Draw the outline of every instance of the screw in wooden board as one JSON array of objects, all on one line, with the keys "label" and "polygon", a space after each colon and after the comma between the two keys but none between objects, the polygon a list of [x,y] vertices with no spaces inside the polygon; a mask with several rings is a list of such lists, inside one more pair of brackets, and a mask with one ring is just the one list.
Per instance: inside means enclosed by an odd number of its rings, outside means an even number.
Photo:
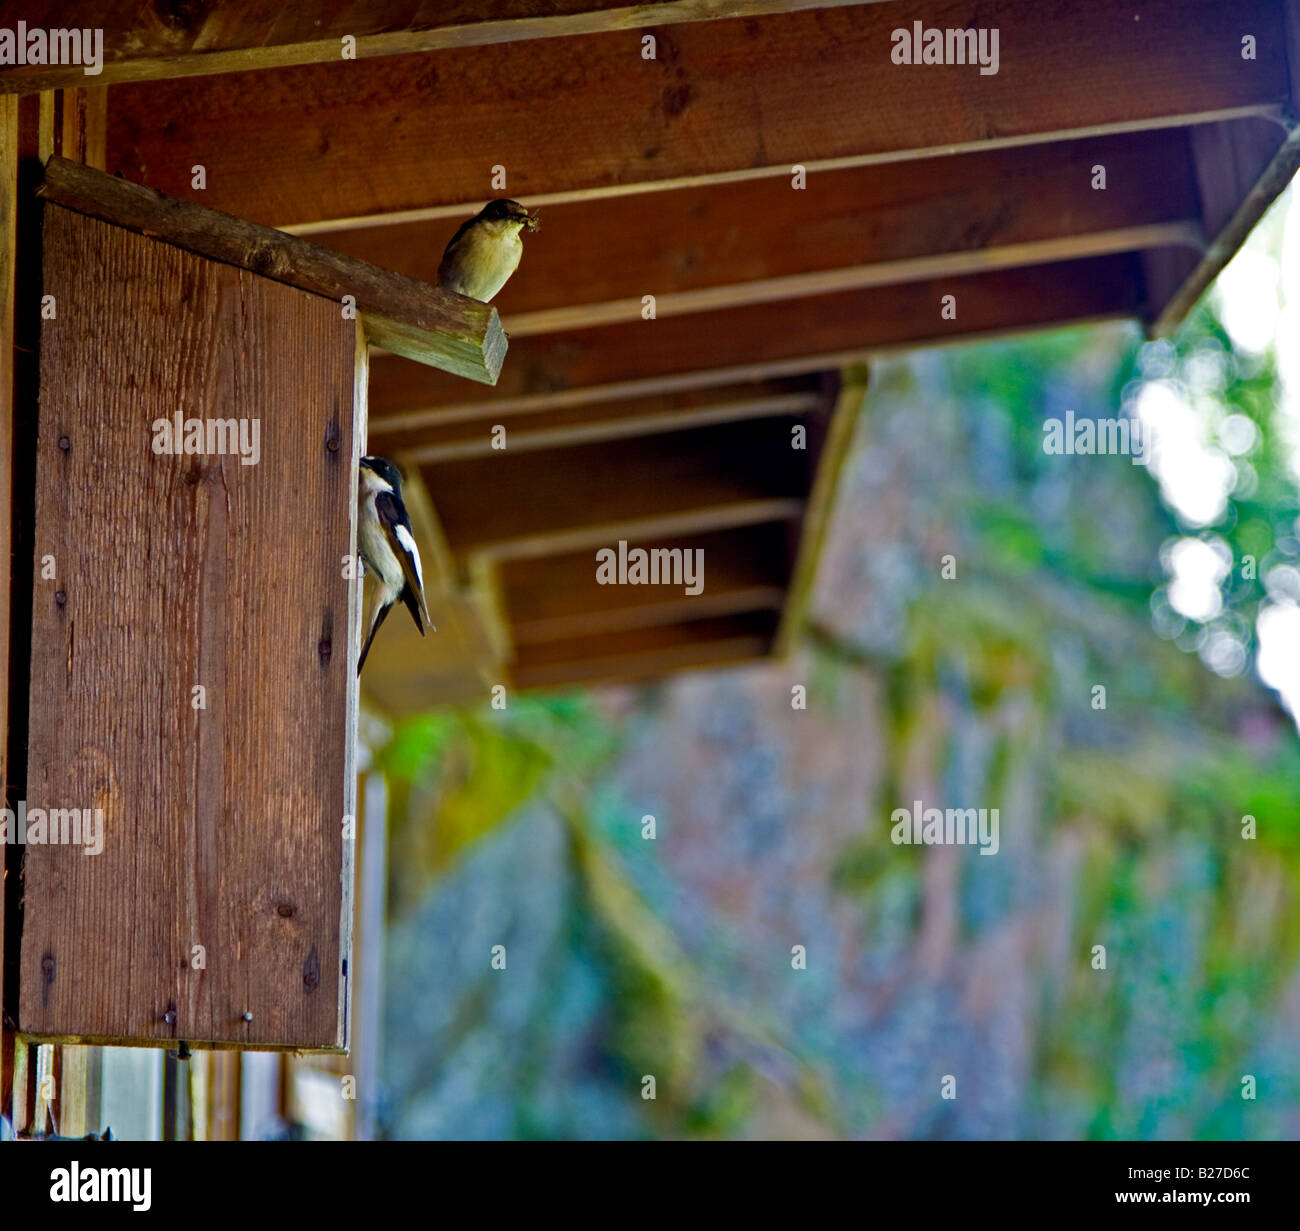
[{"label": "screw in wooden board", "polygon": [[60,435],[58,442],[58,446],[60,450],[66,453],[70,448],[70,441],[69,437],[65,435]]},{"label": "screw in wooden board", "polygon": [[253,1020],[253,1015],[250,1011],[245,1011],[241,1016],[243,1021],[250,1024]]},{"label": "screw in wooden board", "polygon": [[174,1027],[177,1021],[177,1014],[174,1009],[170,1009],[164,1013],[162,1020],[168,1025]]},{"label": "screw in wooden board", "polygon": [[328,640],[321,640],[318,644],[318,654],[322,665],[328,665],[332,655],[332,643]]},{"label": "screw in wooden board", "polygon": [[54,596],[56,605],[61,608],[66,605],[66,593],[60,589]]}]

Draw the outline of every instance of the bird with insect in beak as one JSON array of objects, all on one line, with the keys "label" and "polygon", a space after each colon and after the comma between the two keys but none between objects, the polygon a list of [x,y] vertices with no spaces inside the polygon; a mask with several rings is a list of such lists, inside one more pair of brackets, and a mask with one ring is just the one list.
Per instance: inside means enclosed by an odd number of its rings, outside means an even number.
[{"label": "bird with insect in beak", "polygon": [[501,289],[519,265],[522,254],[521,230],[538,231],[541,219],[516,201],[502,198],[491,201],[475,216],[460,227],[447,246],[437,273],[438,286],[488,303]]},{"label": "bird with insect in beak", "polygon": [[392,462],[380,457],[365,456],[359,460],[357,546],[367,574],[373,574],[375,582],[374,611],[358,662],[359,675],[375,636],[392,606],[400,600],[406,604],[422,636],[426,624],[433,629],[424,597],[421,562],[408,515],[401,496],[401,475]]}]

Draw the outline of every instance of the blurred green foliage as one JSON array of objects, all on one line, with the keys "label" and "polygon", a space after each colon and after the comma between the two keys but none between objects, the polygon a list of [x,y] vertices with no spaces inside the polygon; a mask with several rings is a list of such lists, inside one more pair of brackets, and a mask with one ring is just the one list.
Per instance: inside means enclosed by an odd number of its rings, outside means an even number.
[{"label": "blurred green foliage", "polygon": [[[786,1135],[1268,1136],[1300,1128],[1300,1063],[1288,1049],[1287,996],[1300,960],[1299,747],[1292,724],[1248,670],[1222,679],[1195,657],[1210,627],[1229,631],[1251,656],[1267,568],[1300,554],[1297,489],[1274,421],[1279,388],[1273,355],[1240,355],[1208,303],[1200,305],[1174,342],[1143,343],[1132,330],[1076,330],[928,355],[889,367],[869,398],[846,487],[875,452],[891,459],[866,485],[863,508],[879,508],[872,484],[894,482],[907,511],[860,549],[870,564],[893,552],[898,569],[873,597],[896,596],[903,614],[894,632],[842,614],[852,599],[833,593],[816,610],[799,653],[815,708],[846,715],[869,688],[881,761],[855,837],[837,843],[821,885],[800,885],[820,920],[853,920],[819,1012],[800,1007],[773,975],[756,971],[710,900],[690,896],[628,827],[641,812],[623,793],[632,749],[668,735],[658,687],[612,707],[587,694],[512,699],[507,710],[430,715],[398,725],[377,759],[391,789],[393,927],[419,930],[448,878],[467,875],[465,896],[523,892],[504,872],[466,870],[466,860],[513,822],[563,835],[565,921],[556,925],[550,987],[518,1010],[493,1010],[480,984],[437,975],[447,998],[468,997],[488,1038],[506,1016],[532,1041],[509,1084],[493,1086],[519,1135],[727,1136]],[[1043,419],[1066,408],[1099,416],[1119,414],[1155,379],[1254,423],[1256,444],[1236,461],[1250,470],[1215,525],[1189,528],[1163,501],[1152,475],[1124,459],[1063,458],[1043,452]],[[934,1110],[926,1049],[943,1051],[961,977],[1010,925],[1034,937],[1036,911],[1060,909],[1065,964],[1025,949],[1027,1055],[1018,1086]],[[957,931],[943,977],[919,972],[914,948],[933,902],[925,849],[891,846],[881,821],[898,802],[933,796],[1000,802],[1004,817],[1034,817],[1029,847],[961,865]],[[1181,534],[1217,535],[1232,549],[1221,611],[1204,626],[1168,616],[1160,546]],[[451,1106],[445,1084],[427,1075],[463,1062],[445,1035],[434,1035],[418,1081],[408,1061],[392,1068],[392,1131],[430,1122],[473,1134],[473,1118],[420,1120],[410,1108]],[[731,801],[742,836],[774,796],[778,830],[817,824],[798,810],[780,769],[764,769],[741,717],[739,735],[718,736],[719,757],[748,757],[764,773]],[[1271,1100],[1264,1110],[1237,1095],[1241,1073],[1259,1073]],[[719,843],[719,883],[750,857]],[[563,1090],[583,1089],[580,1125],[559,1108]],[[1043,901],[1043,875],[1064,875],[1065,902]],[[935,562],[947,551],[958,560],[957,580],[942,579]],[[390,982],[436,978],[410,965],[390,972]],[[1096,944],[1109,951],[1104,977],[1089,962]],[[638,1097],[644,1074],[657,1076],[656,1099]],[[928,436],[920,448],[909,425],[923,412]],[[1257,818],[1258,839],[1242,841],[1242,817]],[[1254,580],[1237,565],[1249,554],[1260,563]],[[580,1040],[566,1060],[559,1034]],[[975,1019],[954,1027],[980,1039]]]}]

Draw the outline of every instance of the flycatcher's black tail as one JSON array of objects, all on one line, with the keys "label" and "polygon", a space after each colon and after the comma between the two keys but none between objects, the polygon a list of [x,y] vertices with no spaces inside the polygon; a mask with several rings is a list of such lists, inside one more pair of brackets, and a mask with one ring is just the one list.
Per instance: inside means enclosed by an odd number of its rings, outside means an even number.
[{"label": "flycatcher's black tail", "polygon": [[392,605],[392,604],[380,608],[377,612],[361,651],[358,662],[358,676],[361,671],[376,633],[384,621]]}]

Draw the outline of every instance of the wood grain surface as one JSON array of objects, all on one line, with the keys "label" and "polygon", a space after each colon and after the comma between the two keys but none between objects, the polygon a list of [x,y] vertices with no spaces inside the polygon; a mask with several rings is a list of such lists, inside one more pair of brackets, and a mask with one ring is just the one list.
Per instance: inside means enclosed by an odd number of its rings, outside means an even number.
[{"label": "wood grain surface", "polygon": [[[364,432],[364,368],[357,373],[357,322],[342,320],[338,304],[57,207],[46,206],[45,291],[56,298],[57,316],[42,329],[28,807],[103,809],[103,853],[68,845],[27,846],[20,1029],[38,1035],[155,1045],[173,1041],[329,1050],[344,1045],[352,844],[343,839],[343,816],[355,812],[352,735],[355,720],[356,584],[343,580],[341,560],[352,552],[356,462]],[[180,411],[184,417],[260,419],[260,457],[155,454],[152,423]],[[205,949],[206,969],[194,967],[195,945]],[[205,708],[194,708],[196,686],[206,690]],[[41,578],[47,556],[57,574]]]},{"label": "wood grain surface", "polygon": [[[1281,0],[1152,0],[1136,10],[1128,0],[1042,0],[971,5],[967,0],[922,0],[907,6],[879,4],[691,24],[657,30],[657,58],[643,61],[638,31],[520,43],[113,88],[108,131],[108,169],[273,227],[481,201],[493,195],[492,167],[506,168],[505,195],[522,198],[612,193],[761,174],[788,178],[793,164],[822,169],[937,153],[1280,111],[1290,92]],[[994,76],[969,65],[900,65],[892,62],[892,32],[915,21],[937,28],[998,28],[1000,65]],[[1257,37],[1257,60],[1241,59],[1242,33]],[[207,189],[191,189],[191,166],[207,167]]]}]

